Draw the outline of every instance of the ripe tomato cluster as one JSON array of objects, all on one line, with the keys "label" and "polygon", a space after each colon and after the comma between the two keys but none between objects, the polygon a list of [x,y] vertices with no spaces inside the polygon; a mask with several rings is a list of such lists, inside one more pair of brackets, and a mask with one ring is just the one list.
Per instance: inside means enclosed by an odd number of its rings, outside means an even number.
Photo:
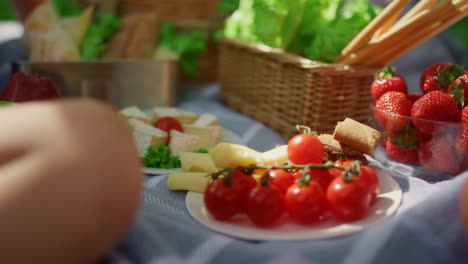
[{"label": "ripe tomato cluster", "polygon": [[[287,214],[296,223],[308,225],[322,222],[331,211],[337,218],[346,221],[352,221],[360,219],[366,216],[378,193],[379,184],[378,177],[372,168],[365,166],[361,166],[359,161],[347,160],[339,160],[335,162],[322,163],[324,148],[321,142],[315,135],[302,133],[291,138],[288,143],[288,153],[289,163],[283,166],[268,168],[257,165],[247,167],[229,168],[215,174],[215,178],[207,187],[204,194],[204,203],[209,213],[217,220],[227,221],[239,213],[244,213],[255,225],[264,227],[274,225],[283,214]],[[257,170],[266,170],[257,182],[252,175]]]},{"label": "ripe tomato cluster", "polygon": [[446,62],[432,64],[421,71],[420,80],[421,93],[408,93],[408,88],[405,79],[390,71],[384,71],[382,76],[374,81],[371,86],[371,92],[375,102],[374,113],[375,121],[381,129],[386,137],[383,144],[389,157],[400,162],[410,164],[418,163],[424,167],[455,175],[468,169],[468,103],[468,71],[462,66]]}]

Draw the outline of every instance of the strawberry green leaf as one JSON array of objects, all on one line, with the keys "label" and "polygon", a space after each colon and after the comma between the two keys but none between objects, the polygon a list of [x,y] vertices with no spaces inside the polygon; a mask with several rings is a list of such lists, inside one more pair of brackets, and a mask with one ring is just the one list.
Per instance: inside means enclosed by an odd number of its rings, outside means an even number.
[{"label": "strawberry green leaf", "polygon": [[391,143],[398,146],[402,149],[408,148],[410,149],[417,150],[417,144],[419,140],[417,136],[417,133],[415,128],[410,124],[409,124],[401,131],[391,136]]},{"label": "strawberry green leaf", "polygon": [[437,75],[433,78],[436,82],[436,88],[439,89],[445,89],[447,88],[454,83],[457,78],[458,77],[463,74],[464,68],[464,66],[456,64],[452,64],[454,65],[451,65],[441,69],[437,69]]}]

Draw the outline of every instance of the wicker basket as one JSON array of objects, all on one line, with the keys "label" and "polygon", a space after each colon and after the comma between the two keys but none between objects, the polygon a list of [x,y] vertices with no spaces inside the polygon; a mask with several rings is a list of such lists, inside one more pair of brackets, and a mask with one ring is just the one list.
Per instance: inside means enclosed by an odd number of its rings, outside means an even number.
[{"label": "wicker basket", "polygon": [[332,133],[337,122],[349,117],[361,122],[367,122],[370,114],[369,107],[372,101],[370,87],[375,75],[381,69],[371,68],[353,67],[335,64],[327,64],[308,60],[302,57],[264,46],[225,38],[221,43],[220,50],[220,100],[228,106],[245,114],[270,127],[286,139],[298,133],[295,125],[306,125],[321,133]]}]

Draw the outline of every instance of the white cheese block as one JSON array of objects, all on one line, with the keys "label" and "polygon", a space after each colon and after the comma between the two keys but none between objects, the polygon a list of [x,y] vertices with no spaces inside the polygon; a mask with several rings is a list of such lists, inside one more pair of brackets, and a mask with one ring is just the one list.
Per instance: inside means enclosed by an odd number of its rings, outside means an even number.
[{"label": "white cheese block", "polygon": [[180,156],[182,171],[185,172],[201,172],[214,173],[218,171],[218,170],[215,166],[213,161],[210,155],[206,153],[184,152],[180,152]]},{"label": "white cheese block", "polygon": [[172,107],[156,107],[152,109],[151,117],[153,121],[155,121],[161,117],[168,116],[172,117],[177,120],[182,124],[190,124],[194,122],[194,121],[198,119],[198,115],[192,112],[183,109]]},{"label": "white cheese block", "polygon": [[135,106],[132,106],[122,109],[120,112],[121,115],[128,119],[132,118],[134,119],[138,119],[145,122],[149,124],[151,124],[151,120],[150,116],[137,107]]},{"label": "white cheese block", "polygon": [[200,115],[198,119],[193,123],[193,125],[198,126],[218,126],[220,125],[219,121],[217,117],[213,115],[208,113],[203,113],[205,114]]},{"label": "white cheese block", "polygon": [[219,126],[210,126],[204,127],[192,125],[183,125],[184,131],[184,133],[194,135],[196,135],[200,137],[200,141],[198,147],[199,150],[201,148],[209,150],[212,148],[221,141],[222,137],[222,128]]},{"label": "white cheese block", "polygon": [[131,128],[132,129],[132,133],[138,152],[140,156],[144,156],[148,147],[150,146],[157,147],[161,144],[165,144],[167,140],[167,133],[148,124],[138,119],[131,118],[128,121]]},{"label": "white cheese block", "polygon": [[170,141],[169,145],[171,149],[171,154],[175,156],[177,156],[182,152],[190,152],[198,150],[200,142],[200,137],[196,135],[185,134],[175,130],[171,130],[170,135]]}]

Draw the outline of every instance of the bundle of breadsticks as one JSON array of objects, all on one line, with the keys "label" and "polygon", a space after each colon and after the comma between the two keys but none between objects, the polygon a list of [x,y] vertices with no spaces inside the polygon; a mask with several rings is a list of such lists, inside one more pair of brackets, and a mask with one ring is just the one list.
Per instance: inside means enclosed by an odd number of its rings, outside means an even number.
[{"label": "bundle of breadsticks", "polygon": [[381,136],[380,132],[368,126],[350,118],[346,118],[342,121],[337,123],[333,134],[322,134],[317,136],[324,146],[325,150],[325,159],[333,161],[340,159],[354,159],[362,161],[365,164],[367,164],[367,160],[364,154],[371,154],[374,149],[378,146]]},{"label": "bundle of breadsticks", "polygon": [[[47,1],[33,10],[26,19],[24,26],[24,39],[27,50],[28,49],[31,61],[45,61],[49,62],[58,61],[77,61],[81,60],[80,51],[82,47],[85,36],[90,28],[96,21],[95,17],[94,6],[89,6],[80,16],[68,18],[60,18],[55,9],[52,1]],[[104,49],[98,59],[118,59],[141,58],[152,58],[155,52],[160,21],[154,12],[137,13],[130,13],[120,18],[120,26],[105,42]]]},{"label": "bundle of breadsticks", "polygon": [[344,64],[348,64],[374,66],[382,66],[392,62],[412,49],[441,32],[468,15],[468,0],[421,0],[413,7],[409,11],[402,15],[404,9],[411,0],[394,0],[344,48],[336,62]]}]

